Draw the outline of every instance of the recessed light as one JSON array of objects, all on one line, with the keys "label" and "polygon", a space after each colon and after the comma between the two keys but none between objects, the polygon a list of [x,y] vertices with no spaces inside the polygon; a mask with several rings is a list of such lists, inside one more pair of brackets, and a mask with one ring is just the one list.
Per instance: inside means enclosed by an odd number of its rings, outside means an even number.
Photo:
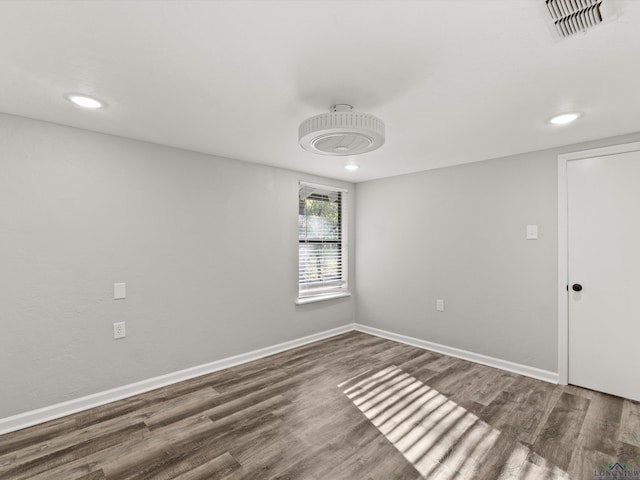
[{"label": "recessed light", "polygon": [[555,116],[550,119],[549,122],[556,125],[562,125],[570,123],[574,121],[579,118],[581,114],[577,112],[569,112],[561,114]]},{"label": "recessed light", "polygon": [[81,107],[91,109],[95,109],[104,107],[104,102],[92,97],[85,95],[72,93],[65,96],[69,101]]},{"label": "recessed light", "polygon": [[354,171],[358,169],[359,169],[359,165],[355,164],[347,164],[343,167],[346,169],[350,171]]}]

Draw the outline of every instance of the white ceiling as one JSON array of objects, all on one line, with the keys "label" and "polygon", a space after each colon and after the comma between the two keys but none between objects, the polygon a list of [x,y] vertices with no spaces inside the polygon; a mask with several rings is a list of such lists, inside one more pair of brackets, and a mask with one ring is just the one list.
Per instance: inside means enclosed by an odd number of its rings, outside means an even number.
[{"label": "white ceiling", "polygon": [[[562,41],[553,36],[543,0],[299,1],[47,1],[0,1],[0,111],[8,113],[232,158],[282,167],[356,182],[640,131],[640,0],[616,1],[617,19],[582,35]],[[387,126],[387,142],[380,150],[357,157],[361,169],[350,173],[342,168],[346,158],[319,156],[303,151],[297,143],[297,127],[304,118],[327,111],[333,103],[347,103],[383,119]],[[109,108],[96,111],[82,110],[63,99],[66,92],[84,92],[105,99]],[[553,114],[570,110],[583,111],[584,117],[571,126],[557,127],[546,122]]]}]

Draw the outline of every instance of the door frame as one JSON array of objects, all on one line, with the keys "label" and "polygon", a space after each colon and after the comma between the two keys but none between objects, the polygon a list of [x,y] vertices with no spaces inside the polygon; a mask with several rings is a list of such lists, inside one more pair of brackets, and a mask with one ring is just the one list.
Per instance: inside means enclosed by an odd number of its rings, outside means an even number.
[{"label": "door frame", "polygon": [[558,383],[562,385],[568,385],[569,369],[569,293],[567,289],[568,281],[568,259],[569,259],[567,230],[568,226],[567,164],[571,161],[597,157],[609,156],[636,151],[640,151],[640,142],[628,143],[568,153],[558,155]]}]

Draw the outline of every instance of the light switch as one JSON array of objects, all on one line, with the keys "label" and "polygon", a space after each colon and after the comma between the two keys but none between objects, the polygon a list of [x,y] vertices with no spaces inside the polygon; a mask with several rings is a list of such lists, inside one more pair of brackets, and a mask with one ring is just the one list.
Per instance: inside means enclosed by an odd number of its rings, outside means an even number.
[{"label": "light switch", "polygon": [[442,299],[436,299],[436,310],[440,312],[444,312],[445,308],[444,307],[444,300]]},{"label": "light switch", "polygon": [[537,240],[538,238],[538,225],[527,225],[526,228],[526,238],[529,240]]},{"label": "light switch", "polygon": [[126,297],[126,283],[114,283],[114,298],[115,300],[120,299],[125,299]]}]

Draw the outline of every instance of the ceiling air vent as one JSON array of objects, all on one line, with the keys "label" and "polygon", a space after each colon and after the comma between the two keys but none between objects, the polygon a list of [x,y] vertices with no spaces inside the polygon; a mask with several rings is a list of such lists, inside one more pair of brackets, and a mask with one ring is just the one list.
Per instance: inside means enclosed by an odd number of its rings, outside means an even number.
[{"label": "ceiling air vent", "polygon": [[603,5],[604,0],[545,0],[546,5],[552,17],[555,28],[562,39],[588,30],[601,23],[607,19],[607,15]]}]

